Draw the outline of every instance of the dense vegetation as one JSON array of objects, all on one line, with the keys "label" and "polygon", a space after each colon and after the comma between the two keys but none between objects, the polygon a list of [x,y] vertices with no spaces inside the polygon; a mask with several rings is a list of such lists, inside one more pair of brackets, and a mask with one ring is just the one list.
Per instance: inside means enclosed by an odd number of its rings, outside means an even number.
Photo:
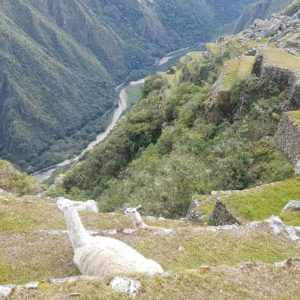
[{"label": "dense vegetation", "polygon": [[129,78],[140,78],[153,71],[155,59],[172,50],[202,42],[212,38],[225,23],[229,23],[238,18],[244,5],[255,0],[226,1],[226,7],[221,0],[208,1],[191,1],[175,0],[171,1],[103,0],[56,0],[52,1],[36,0],[0,0],[0,7],[0,156],[12,161],[24,170],[30,172],[63,160],[78,152],[107,124],[107,113],[112,109],[117,97],[114,88],[130,74]]},{"label": "dense vegetation", "polygon": [[[177,68],[173,68],[166,74],[156,75],[147,79],[143,92],[143,97],[133,110],[108,139],[80,163],[68,172],[63,180],[63,189],[73,197],[92,197],[98,199],[103,209],[110,211],[121,207],[126,201],[134,204],[142,203],[148,212],[168,216],[177,216],[185,213],[191,198],[195,193],[204,194],[213,190],[242,189],[265,183],[284,179],[293,175],[292,165],[276,147],[273,139],[282,111],[286,107],[287,91],[270,80],[258,78],[251,75],[251,70],[254,60],[242,58],[238,68],[230,68],[230,58],[243,51],[245,46],[239,45],[234,38],[225,48],[219,44],[209,45],[211,58],[207,59],[200,53],[193,53],[182,59]],[[222,79],[222,84],[211,85],[220,73],[224,75],[218,79],[218,84]],[[226,99],[226,93],[230,93],[230,98]],[[221,72],[225,68],[227,72]]]}]

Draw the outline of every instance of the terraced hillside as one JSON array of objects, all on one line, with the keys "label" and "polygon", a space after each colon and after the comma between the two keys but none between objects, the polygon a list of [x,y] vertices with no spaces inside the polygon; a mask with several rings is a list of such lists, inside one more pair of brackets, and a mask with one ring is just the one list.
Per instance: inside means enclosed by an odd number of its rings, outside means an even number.
[{"label": "terraced hillside", "polygon": [[192,197],[197,194],[209,194],[215,190],[242,190],[293,177],[296,159],[292,159],[280,145],[275,137],[282,118],[286,112],[298,110],[300,106],[299,71],[300,56],[297,41],[299,33],[299,15],[292,16],[276,15],[269,20],[257,21],[256,25],[235,36],[223,36],[215,43],[208,43],[203,52],[192,52],[183,57],[178,64],[165,73],[159,73],[146,80],[142,98],[106,141],[63,175],[51,189],[53,193],[65,193],[73,198],[82,199],[94,198],[98,201],[102,210],[109,211],[122,207],[123,203],[129,202],[135,205],[142,203],[149,214],[162,214],[167,217],[184,216]]},{"label": "terraced hillside", "polygon": [[[276,235],[266,223],[258,226],[200,227],[186,221],[181,221],[151,218],[144,219],[149,224],[172,229],[171,231],[122,231],[126,228],[134,228],[128,217],[118,213],[104,214],[86,212],[81,214],[85,226],[97,234],[114,237],[127,243],[145,255],[159,262],[169,274],[151,277],[134,274],[128,275],[142,282],[142,289],[138,297],[142,299],[172,298],[176,299],[205,297],[209,299],[224,299],[228,298],[243,299],[247,297],[251,299],[265,299],[269,297],[296,299],[300,287],[296,284],[300,277],[300,266],[296,260],[280,267],[273,263],[300,257],[300,242],[290,240],[286,234]],[[0,198],[0,213],[1,217],[0,236],[1,247],[0,262],[0,284],[16,284],[20,286],[11,293],[10,299],[64,299],[77,292],[84,299],[124,299],[124,296],[119,295],[107,285],[110,281],[109,277],[90,280],[81,279],[58,282],[50,279],[80,275],[72,261],[73,251],[65,231],[65,222],[62,214],[56,207],[56,201],[53,199],[34,196],[19,197],[1,191]],[[28,289],[20,285],[31,281],[40,282],[37,288]]]}]

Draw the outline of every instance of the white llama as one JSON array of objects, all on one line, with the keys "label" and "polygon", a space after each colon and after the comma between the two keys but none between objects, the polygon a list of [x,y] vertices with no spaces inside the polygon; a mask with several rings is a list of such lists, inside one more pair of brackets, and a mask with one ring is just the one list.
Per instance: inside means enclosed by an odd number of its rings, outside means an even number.
[{"label": "white llama", "polygon": [[78,213],[76,206],[72,205],[72,201],[65,199],[61,199],[56,202],[58,207],[62,212],[63,210],[67,225],[69,237],[72,243],[74,251],[74,256],[73,260],[79,269],[82,275],[91,276],[98,276],[117,275],[129,273],[144,273],[152,275],[164,273],[162,267],[156,262],[146,258],[131,247],[120,241],[109,237],[91,236],[84,228]]},{"label": "white llama", "polygon": [[138,211],[141,207],[141,205],[138,206],[134,208],[128,208],[124,210],[124,214],[129,216],[132,218],[133,224],[137,229],[152,230],[164,230],[165,228],[153,226],[148,226],[150,225],[145,224],[139,212]]}]

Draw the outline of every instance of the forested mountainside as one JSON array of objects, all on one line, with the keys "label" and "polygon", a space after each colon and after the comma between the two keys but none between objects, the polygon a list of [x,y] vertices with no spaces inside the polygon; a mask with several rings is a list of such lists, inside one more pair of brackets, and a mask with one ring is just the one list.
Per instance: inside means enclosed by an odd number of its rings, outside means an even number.
[{"label": "forested mountainside", "polygon": [[216,43],[207,44],[204,52],[193,52],[182,58],[179,64],[167,72],[154,75],[146,80],[142,99],[105,142],[90,153],[83,160],[63,176],[61,186],[65,192],[73,197],[96,198],[104,210],[113,210],[121,207],[126,202],[137,204],[142,203],[148,213],[162,214],[168,216],[177,216],[186,212],[192,196],[196,194],[207,194],[214,190],[239,190],[288,178],[294,175],[294,165],[279,148],[274,138],[280,119],[285,111],[299,109],[298,77],[299,63],[299,15],[293,17],[283,16],[274,16],[271,20],[258,22],[249,29],[236,36],[225,36]]},{"label": "forested mountainside", "polygon": [[251,5],[244,10],[239,18],[237,22],[235,22],[233,32],[238,33],[244,29],[252,25],[255,19],[263,19],[270,18],[272,14],[278,12],[287,8],[291,4],[295,4],[300,2],[297,0],[259,0],[259,1]]},{"label": "forested mountainside", "polygon": [[209,40],[217,33],[221,26],[238,18],[243,7],[255,0],[228,0],[225,7],[222,0],[207,1],[161,0],[152,1],[128,0],[55,0],[51,1],[37,0],[0,0],[0,7],[0,147],[0,157],[11,160],[24,170],[33,171],[62,160],[83,148],[106,124],[105,114],[113,108],[117,98],[114,88],[130,74],[130,78],[139,78],[154,70],[155,59],[172,50]]}]

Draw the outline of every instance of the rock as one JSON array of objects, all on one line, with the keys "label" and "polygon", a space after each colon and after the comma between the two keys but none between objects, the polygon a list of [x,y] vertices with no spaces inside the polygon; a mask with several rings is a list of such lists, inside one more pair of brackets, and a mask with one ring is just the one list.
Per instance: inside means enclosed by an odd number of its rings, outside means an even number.
[{"label": "rock", "polygon": [[190,206],[187,213],[186,218],[188,221],[197,222],[201,222],[203,215],[197,208],[199,208],[200,204],[199,203],[196,199],[192,199]]},{"label": "rock", "polygon": [[212,213],[209,219],[209,224],[213,225],[214,226],[220,226],[227,225],[240,224],[239,220],[234,216],[229,211],[223,202],[219,199],[218,199],[216,203]]},{"label": "rock", "polygon": [[69,297],[80,297],[81,295],[81,293],[77,292],[69,294]]},{"label": "rock", "polygon": [[266,220],[266,222],[270,227],[274,233],[274,234],[278,235],[282,234],[286,236],[287,238],[292,240],[295,241],[299,241],[300,239],[300,227],[288,226],[277,216],[271,216],[270,218]]},{"label": "rock", "polygon": [[287,114],[284,114],[279,124],[275,137],[277,143],[283,152],[293,161],[297,162],[296,166],[295,171],[299,171],[300,164],[298,163],[300,159],[300,129]]},{"label": "rock", "polygon": [[287,259],[289,260],[279,262],[275,262],[274,265],[275,267],[282,268],[298,268],[299,270],[300,266],[300,260],[298,259]]},{"label": "rock", "polygon": [[283,208],[282,213],[288,210],[291,210],[296,211],[300,210],[300,201],[294,200],[295,201],[291,201]]},{"label": "rock", "polygon": [[181,245],[178,249],[179,252],[183,253],[185,250],[186,249],[182,246]]},{"label": "rock", "polygon": [[109,229],[107,230],[103,230],[103,234],[110,235],[116,235],[117,234],[117,230],[115,229]]},{"label": "rock", "polygon": [[0,300],[1,298],[5,298],[7,297],[11,294],[13,290],[16,286],[14,285],[7,285],[3,286],[0,286]]},{"label": "rock", "polygon": [[124,277],[118,277],[120,276],[116,277],[110,282],[110,287],[111,285],[112,289],[119,293],[123,294],[127,294],[133,297],[137,296],[141,287],[141,282]]},{"label": "rock", "polygon": [[296,176],[300,176],[300,161],[299,159],[296,163],[295,168],[295,174]]},{"label": "rock", "polygon": [[96,280],[100,277],[92,276],[71,276],[73,277],[58,278],[54,279],[50,279],[49,282],[52,284],[61,284],[67,282],[72,283],[70,282],[75,282],[79,280],[83,280],[90,281]]},{"label": "rock", "polygon": [[162,228],[163,229],[158,229],[157,231],[153,232],[154,235],[163,236],[161,237],[168,236],[169,236],[175,233],[175,230],[174,229],[170,229]]},{"label": "rock", "polygon": [[124,229],[123,232],[125,234],[132,234],[138,231],[136,230],[138,229]]},{"label": "rock", "polygon": [[286,261],[282,261],[280,262],[275,262],[274,265],[275,267],[282,268],[286,267]]},{"label": "rock", "polygon": [[32,281],[34,282],[29,282],[24,285],[24,288],[27,289],[37,289],[39,285],[39,282],[37,281]]}]

